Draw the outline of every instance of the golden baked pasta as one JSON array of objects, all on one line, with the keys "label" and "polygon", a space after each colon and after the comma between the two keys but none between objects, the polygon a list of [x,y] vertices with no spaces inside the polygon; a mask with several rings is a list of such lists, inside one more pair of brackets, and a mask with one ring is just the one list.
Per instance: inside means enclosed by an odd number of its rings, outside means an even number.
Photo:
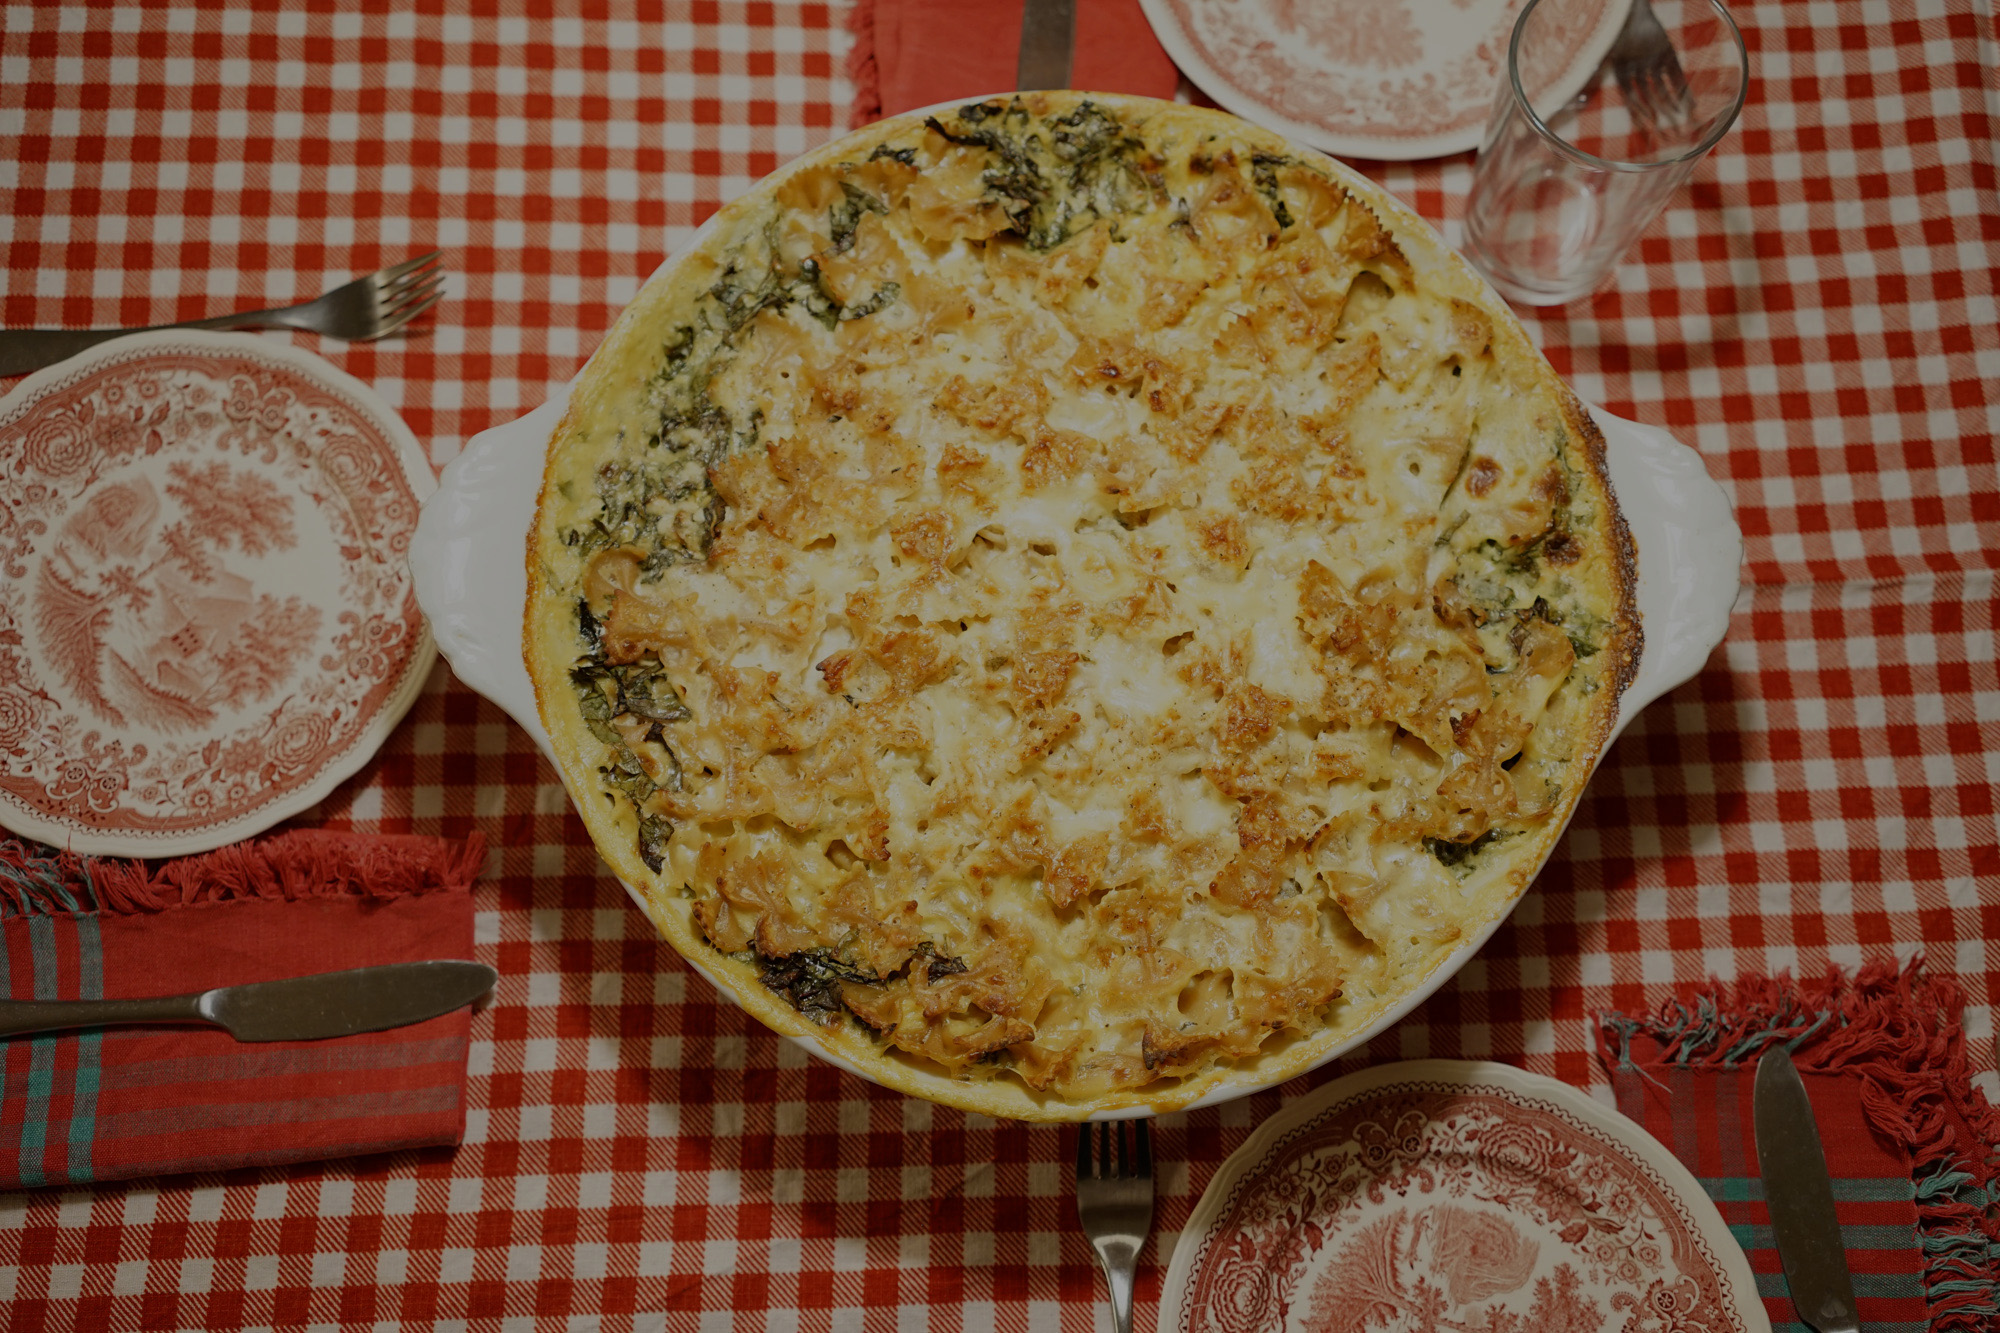
[{"label": "golden baked pasta", "polygon": [[675,946],[774,1028],[805,1033],[886,1085],[991,1114],[1049,1120],[1127,1104],[1181,1105],[1227,1079],[1263,1082],[1295,1072],[1408,997],[1520,895],[1576,804],[1638,657],[1631,546],[1606,483],[1599,435],[1511,317],[1417,219],[1345,169],[1223,114],[1140,99],[1049,92],[884,122],[803,159],[725,210],[700,245],[647,286],[589,363],[553,440],[529,554],[526,658],[564,775],[598,846]]}]

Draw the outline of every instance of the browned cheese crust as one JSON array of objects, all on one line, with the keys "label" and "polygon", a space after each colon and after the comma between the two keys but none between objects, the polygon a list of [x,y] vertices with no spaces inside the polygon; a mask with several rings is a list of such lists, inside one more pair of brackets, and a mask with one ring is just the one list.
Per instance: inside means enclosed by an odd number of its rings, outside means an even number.
[{"label": "browned cheese crust", "polygon": [[1055,93],[882,123],[807,157],[726,210],[700,245],[647,287],[593,358],[553,439],[530,554],[525,656],[567,782],[599,848],[678,949],[772,1027],[805,1035],[890,1087],[991,1114],[1057,1120],[1130,1103],[1179,1106],[1228,1080],[1265,1081],[1297,1072],[1407,999],[1512,905],[1549,852],[1593,767],[1639,655],[1630,544],[1606,481],[1600,436],[1506,310],[1409,212],[1348,171],[1223,114],[1139,99]]}]

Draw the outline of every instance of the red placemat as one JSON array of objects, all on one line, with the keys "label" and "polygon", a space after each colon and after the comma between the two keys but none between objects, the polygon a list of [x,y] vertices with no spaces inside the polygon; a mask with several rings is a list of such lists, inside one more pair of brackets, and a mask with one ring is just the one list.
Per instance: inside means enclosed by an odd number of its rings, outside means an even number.
[{"label": "red placemat", "polygon": [[1757,1062],[1773,1045],[1787,1047],[1802,1075],[1825,1157],[1860,1321],[1867,1329],[1928,1328],[1935,1333],[1979,1333],[2000,1321],[2000,1210],[1993,1207],[2000,1180],[2000,1115],[1972,1085],[1961,1025],[1966,997],[1956,981],[1878,961],[1851,978],[1837,971],[1809,984],[1755,977],[1693,990],[1644,1015],[1599,1014],[1600,1049],[1620,1109],[1671,1149],[1708,1192],[1749,1259],[1775,1330],[1802,1329],[1774,1237],[1757,1152],[1754,1090]]},{"label": "red placemat", "polygon": [[[1993,573],[2000,537],[1993,440],[2000,413],[2000,190],[1994,170],[2000,55],[1991,13],[1930,0],[1885,15],[1864,4],[1764,0],[1736,5],[1754,68],[1744,116],[1596,300],[1525,322],[1583,396],[1677,432],[1733,494],[1748,543],[1750,586],[1708,670],[1638,718],[1595,779],[1551,865],[1478,958],[1367,1055],[1492,1057],[1603,1090],[1587,1014],[1642,1009],[1659,987],[1925,951],[1965,982],[1975,1074],[1991,1080],[1991,1018],[2000,993],[2000,848],[1990,791],[2000,758]],[[605,876],[555,777],[520,731],[440,669],[400,731],[309,820],[372,830],[488,835],[500,865],[476,890],[475,953],[504,976],[472,1032],[467,1141],[455,1152],[229,1173],[170,1184],[0,1195],[0,1297],[15,1328],[467,1322],[468,1326],[703,1328],[1091,1328],[1102,1281],[1072,1221],[1061,1132],[1001,1125],[906,1101],[815,1063],[714,998]],[[353,346],[301,338],[397,405],[441,465],[477,430],[520,414],[573,373],[647,273],[723,201],[845,123],[843,7],[606,4],[555,18],[442,4],[332,12],[211,2],[182,8],[17,6],[0,11],[0,317],[7,325],[136,323],[279,303],[441,244],[454,276],[429,336]],[[1327,1072],[1280,1092],[1162,1122],[1156,1239],[1140,1275],[1139,1328],[1151,1329],[1165,1248],[1216,1165],[1271,1109]],[[1452,234],[1470,167],[1461,159],[1365,169]]]},{"label": "red placemat", "polygon": [[[471,884],[485,853],[478,834],[459,842],[298,830],[158,864],[76,858],[0,841],[0,994],[17,1001],[146,998],[380,964],[467,957],[471,948]],[[0,1043],[0,1189],[74,1184],[336,1158],[457,1143],[463,1128],[469,1011],[462,1009],[415,1025],[321,1041],[243,1043],[213,1027],[130,1027],[17,1036]]]},{"label": "red placemat", "polygon": [[[853,39],[845,69],[856,90],[848,121],[856,127],[885,116],[956,99],[975,98],[1015,88],[1025,0],[998,0],[972,5],[953,0],[857,0],[848,13]],[[1070,88],[1171,98],[1180,76],[1153,33],[1138,0],[1075,0]]]}]

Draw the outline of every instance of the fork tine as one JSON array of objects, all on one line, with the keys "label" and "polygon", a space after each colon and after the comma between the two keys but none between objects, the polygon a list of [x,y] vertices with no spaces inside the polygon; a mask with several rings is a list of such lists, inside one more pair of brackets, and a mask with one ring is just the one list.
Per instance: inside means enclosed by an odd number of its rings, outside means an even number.
[{"label": "fork tine", "polygon": [[1078,1221],[1104,1272],[1112,1311],[1112,1326],[1121,1333],[1130,1333],[1134,1265],[1151,1227],[1154,1193],[1148,1124],[1142,1119],[1129,1126],[1123,1119],[1096,1122],[1094,1146],[1091,1123],[1077,1126],[1076,1208]]},{"label": "fork tine", "polygon": [[441,294],[445,273],[441,270],[434,270],[425,280],[384,294],[376,304],[387,313],[392,313],[417,303],[435,294]]},{"label": "fork tine", "polygon": [[439,259],[443,253],[441,249],[433,251],[380,271],[376,276],[385,282],[391,282],[414,270],[427,265]]},{"label": "fork tine", "polygon": [[444,275],[444,264],[431,264],[426,268],[416,268],[380,284],[385,292],[401,292]]},{"label": "fork tine", "polygon": [[393,296],[444,274],[447,270],[440,264],[435,264],[424,268],[407,272],[387,281],[378,281],[378,289],[386,296]]},{"label": "fork tine", "polygon": [[382,336],[398,329],[436,304],[444,293],[439,292],[414,307],[405,309],[385,318],[382,327],[375,336]]},{"label": "fork tine", "polygon": [[378,302],[377,317],[384,320],[399,320],[413,314],[432,303],[444,294],[442,284],[436,284],[420,291],[396,298],[392,301]]}]

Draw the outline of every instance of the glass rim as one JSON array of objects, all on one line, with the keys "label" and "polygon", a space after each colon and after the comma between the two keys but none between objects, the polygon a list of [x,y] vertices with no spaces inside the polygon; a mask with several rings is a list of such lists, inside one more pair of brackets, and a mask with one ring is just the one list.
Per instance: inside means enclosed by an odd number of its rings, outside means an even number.
[{"label": "glass rim", "polygon": [[[1516,20],[1509,43],[1507,68],[1508,86],[1517,108],[1525,114],[1536,131],[1557,150],[1583,164],[1608,171],[1634,174],[1657,171],[1697,160],[1708,152],[1732,128],[1746,101],[1750,78],[1747,50],[1739,27],[1721,0],[1705,0],[1710,9],[1721,18],[1734,44],[1741,74],[1735,97],[1727,112],[1696,145],[1677,155],[1648,161],[1632,161],[1601,157],[1578,147],[1551,128],[1535,108],[1521,84],[1519,50],[1526,21],[1543,0],[1529,0]],[[1633,4],[1649,4],[1649,0],[1632,0]]]}]

